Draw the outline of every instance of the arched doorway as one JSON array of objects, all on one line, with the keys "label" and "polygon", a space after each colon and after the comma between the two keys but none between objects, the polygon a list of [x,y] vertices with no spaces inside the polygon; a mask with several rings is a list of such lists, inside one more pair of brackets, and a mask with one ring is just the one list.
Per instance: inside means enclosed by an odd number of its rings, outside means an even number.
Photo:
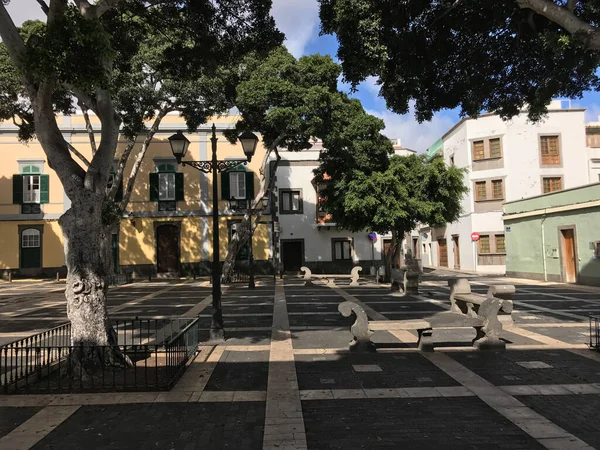
[{"label": "arched doorway", "polygon": [[156,226],[157,259],[157,273],[177,273],[179,270],[179,229],[177,226],[170,224]]}]

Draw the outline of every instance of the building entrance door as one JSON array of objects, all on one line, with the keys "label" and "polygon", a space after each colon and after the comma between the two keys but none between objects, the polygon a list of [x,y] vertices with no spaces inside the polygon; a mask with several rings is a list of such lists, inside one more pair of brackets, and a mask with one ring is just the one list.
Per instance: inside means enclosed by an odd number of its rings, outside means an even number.
[{"label": "building entrance door", "polygon": [[562,240],[562,265],[564,269],[564,282],[571,283],[577,283],[576,251],[574,233],[574,229],[564,229],[559,232],[561,232]]},{"label": "building entrance door", "polygon": [[157,227],[156,235],[157,243],[157,271],[160,273],[176,273],[179,269],[179,236],[178,227],[168,224]]},{"label": "building entrance door", "polygon": [[460,269],[460,257],[459,240],[459,236],[453,236],[452,238],[454,250],[454,268],[456,269]]},{"label": "building entrance door", "polygon": [[[387,259],[388,252],[390,251],[391,244],[392,240],[390,239],[384,239],[383,244],[383,263],[385,267],[385,262]],[[402,252],[400,250],[397,255],[396,261],[392,261],[392,268],[399,268],[400,266],[400,257]]]},{"label": "building entrance door", "polygon": [[291,240],[289,241],[282,241],[282,254],[283,268],[285,272],[298,272],[303,265],[304,261],[303,252],[304,247],[303,240]]},{"label": "building entrance door", "polygon": [[439,266],[442,267],[448,267],[448,260],[447,243],[446,239],[438,239],[439,257]]}]

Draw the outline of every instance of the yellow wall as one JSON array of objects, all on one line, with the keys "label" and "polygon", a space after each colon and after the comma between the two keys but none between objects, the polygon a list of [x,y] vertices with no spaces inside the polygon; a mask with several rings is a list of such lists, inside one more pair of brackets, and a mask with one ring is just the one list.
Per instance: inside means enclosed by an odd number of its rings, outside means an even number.
[{"label": "yellow wall", "polygon": [[[0,269],[19,268],[19,243],[18,226],[27,223],[37,224],[44,223],[44,230],[42,254],[44,267],[59,267],[63,265],[64,258],[62,234],[56,218],[65,211],[64,194],[58,175],[48,166],[46,155],[38,142],[34,140],[25,145],[19,142],[12,131],[4,133],[0,125]],[[198,262],[202,260],[202,235],[206,236],[209,262],[212,258],[212,218],[190,217],[152,217],[135,219],[135,228],[127,218],[121,221],[119,243],[119,259],[121,265],[147,265],[156,263],[154,225],[155,221],[181,221],[180,247],[182,263]],[[19,173],[18,160],[45,160],[44,171],[50,178],[50,202],[41,206],[43,214],[52,214],[52,220],[34,221],[16,221],[13,216],[20,213],[20,205],[12,205],[12,176]],[[165,130],[157,133],[149,147],[135,182],[128,210],[137,213],[157,213],[157,203],[149,201],[149,174],[155,171],[155,158],[173,158],[167,138],[175,131]],[[177,169],[184,174],[184,200],[177,203],[177,211],[198,211],[200,207],[201,191],[201,173],[190,166],[181,166]],[[184,133],[191,142],[186,160],[211,159],[210,131],[203,130],[197,133]],[[268,258],[269,227],[261,224],[256,231],[253,248],[255,259],[263,260]],[[221,133],[217,133],[218,139],[218,159],[245,159],[241,144],[231,145]],[[76,132],[65,132],[65,138],[91,161],[92,155],[87,134],[83,129]],[[260,186],[259,173],[266,152],[260,141],[252,161],[246,168],[254,173],[255,196]],[[220,258],[225,259],[228,243],[228,220],[241,219],[241,216],[221,216],[219,220],[220,226]],[[69,118],[58,117],[57,121],[61,127],[80,127],[85,124],[82,116],[73,116]],[[163,124],[172,128],[174,124],[181,124],[181,130],[187,129],[182,119],[174,114],[163,118]],[[131,154],[125,172],[125,182],[142,144],[140,139]],[[231,126],[239,117],[221,117],[214,120],[217,126]],[[212,203],[212,175],[207,173],[208,189],[206,197],[209,209]],[[115,160],[119,158],[127,143],[124,138],[119,144]],[[228,207],[227,201],[221,200],[218,207],[221,211]],[[92,121],[99,132],[97,118],[91,117]],[[217,180],[219,196],[221,191],[220,174]],[[100,135],[96,133],[96,143],[100,142]]]}]

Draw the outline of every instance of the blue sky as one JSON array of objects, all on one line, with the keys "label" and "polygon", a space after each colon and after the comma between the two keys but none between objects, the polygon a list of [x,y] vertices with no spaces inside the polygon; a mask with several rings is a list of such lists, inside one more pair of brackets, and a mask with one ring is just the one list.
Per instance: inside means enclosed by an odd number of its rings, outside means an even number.
[{"label": "blue sky", "polygon": [[[419,124],[414,118],[412,112],[401,116],[388,111],[384,101],[378,95],[378,88],[374,79],[370,79],[360,85],[355,97],[359,98],[368,112],[383,119],[386,124],[385,134],[390,138],[400,138],[403,146],[423,152],[452,126],[458,119],[457,111],[443,111],[436,114],[431,122]],[[335,58],[337,50],[337,42],[333,36],[319,36],[318,0],[273,0],[273,14],[278,26],[286,35],[286,45],[292,54],[297,57],[314,53],[329,54]],[[12,0],[7,9],[18,25],[27,19],[44,18],[36,0]],[[571,107],[586,107],[586,121],[597,121],[600,114],[600,92],[589,92],[581,99],[571,101]]]}]

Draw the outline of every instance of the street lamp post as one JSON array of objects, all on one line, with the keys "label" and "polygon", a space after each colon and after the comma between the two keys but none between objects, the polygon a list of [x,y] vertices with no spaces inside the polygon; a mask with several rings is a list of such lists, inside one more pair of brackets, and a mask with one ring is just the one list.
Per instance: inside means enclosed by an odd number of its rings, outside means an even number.
[{"label": "street lamp post", "polygon": [[216,127],[213,123],[211,130],[212,156],[211,161],[183,161],[188,149],[190,141],[180,131],[168,138],[173,153],[178,164],[187,165],[205,173],[212,173],[213,190],[212,201],[213,246],[212,277],[212,299],[213,313],[210,334],[211,341],[224,341],[224,332],[221,299],[221,268],[219,254],[219,204],[217,178],[218,173],[224,172],[234,167],[250,162],[255,152],[258,139],[253,133],[246,132],[239,136],[247,160],[217,160],[217,144]]}]

